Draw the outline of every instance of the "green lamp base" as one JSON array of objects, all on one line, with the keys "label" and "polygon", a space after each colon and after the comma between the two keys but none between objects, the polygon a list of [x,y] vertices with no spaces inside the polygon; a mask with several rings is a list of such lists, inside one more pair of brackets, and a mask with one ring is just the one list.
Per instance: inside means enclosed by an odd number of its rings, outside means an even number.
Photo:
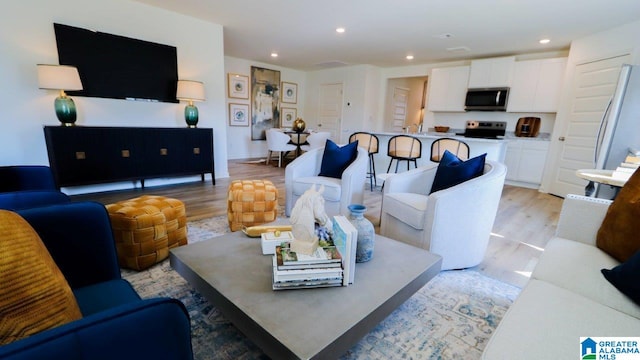
[{"label": "green lamp base", "polygon": [[62,126],[74,126],[76,121],[76,107],[74,101],[70,98],[66,96],[60,96],[55,99],[54,104],[56,115]]},{"label": "green lamp base", "polygon": [[198,110],[196,106],[192,105],[187,105],[185,108],[185,120],[189,128],[196,128],[199,119],[198,118]]}]

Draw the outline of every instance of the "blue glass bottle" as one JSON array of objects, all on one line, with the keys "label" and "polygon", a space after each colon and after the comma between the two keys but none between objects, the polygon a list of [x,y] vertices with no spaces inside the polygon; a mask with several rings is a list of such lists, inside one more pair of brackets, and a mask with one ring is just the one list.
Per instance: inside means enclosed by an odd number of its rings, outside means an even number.
[{"label": "blue glass bottle", "polygon": [[375,233],[373,224],[363,216],[367,209],[366,206],[359,204],[352,204],[348,206],[350,213],[349,221],[355,226],[358,233],[357,241],[356,260],[357,263],[366,262],[372,259],[373,255],[375,238]]}]

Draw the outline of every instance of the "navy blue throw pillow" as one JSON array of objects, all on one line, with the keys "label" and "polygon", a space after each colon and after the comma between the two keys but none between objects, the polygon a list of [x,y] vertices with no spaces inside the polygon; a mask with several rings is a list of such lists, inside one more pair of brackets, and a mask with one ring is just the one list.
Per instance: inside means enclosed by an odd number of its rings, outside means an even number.
[{"label": "navy blue throw pillow", "polygon": [[638,251],[630,258],[625,262],[611,269],[602,269],[601,271],[605,278],[620,291],[637,304],[640,305],[640,280],[640,251]]},{"label": "navy blue throw pillow", "polygon": [[327,139],[321,164],[321,168],[319,176],[331,177],[340,179],[343,172],[357,157],[358,141],[353,142],[341,147],[340,147],[331,140]]},{"label": "navy blue throw pillow", "polygon": [[445,150],[437,169],[430,193],[445,189],[462,183],[466,181],[482,175],[484,171],[486,153],[465,161],[461,160],[455,155],[447,150]]}]

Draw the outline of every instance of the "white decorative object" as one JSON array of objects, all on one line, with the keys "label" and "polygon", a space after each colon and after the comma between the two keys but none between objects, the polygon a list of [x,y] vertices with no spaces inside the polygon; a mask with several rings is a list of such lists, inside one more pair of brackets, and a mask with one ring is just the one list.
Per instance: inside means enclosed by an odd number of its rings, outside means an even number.
[{"label": "white decorative object", "polygon": [[293,239],[293,235],[291,231],[275,231],[273,232],[266,232],[261,234],[261,246],[263,255],[275,254],[276,245],[277,246],[284,242],[291,242]]},{"label": "white decorative object", "polygon": [[297,200],[291,212],[291,217],[290,217],[294,239],[291,243],[291,250],[301,254],[310,255],[318,248],[318,238],[315,232],[315,222],[330,229],[332,228],[332,223],[325,211],[324,206],[324,199],[322,195],[324,188],[322,185],[317,192],[314,184],[311,188],[304,192],[302,196]]}]

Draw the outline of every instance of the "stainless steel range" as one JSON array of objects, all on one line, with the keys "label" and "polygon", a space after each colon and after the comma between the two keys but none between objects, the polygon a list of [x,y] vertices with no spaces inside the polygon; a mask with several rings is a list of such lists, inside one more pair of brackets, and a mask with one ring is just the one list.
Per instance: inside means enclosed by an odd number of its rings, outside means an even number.
[{"label": "stainless steel range", "polygon": [[496,139],[501,136],[504,136],[506,131],[506,122],[494,121],[483,121],[471,120],[466,122],[465,132],[456,134],[457,135],[461,135],[466,137],[481,138]]}]

